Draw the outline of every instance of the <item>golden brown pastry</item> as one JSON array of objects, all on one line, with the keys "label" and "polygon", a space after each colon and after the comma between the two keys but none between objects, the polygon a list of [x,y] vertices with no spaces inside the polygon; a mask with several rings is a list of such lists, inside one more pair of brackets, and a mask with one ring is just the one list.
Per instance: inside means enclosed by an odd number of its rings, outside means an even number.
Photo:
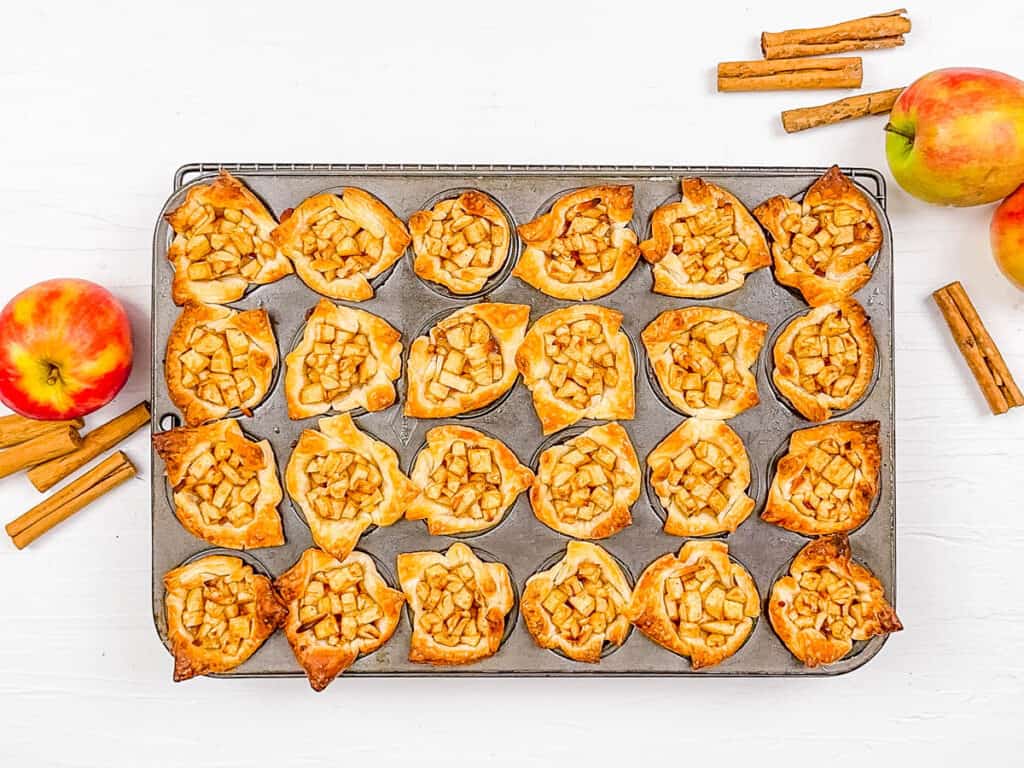
[{"label": "golden brown pastry", "polygon": [[236,420],[222,420],[205,426],[174,429],[153,435],[153,446],[163,460],[168,481],[172,488],[176,516],[183,526],[193,535],[217,546],[244,549],[277,546],[285,543],[278,508],[282,495],[273,451],[267,439],[257,442],[247,440]]},{"label": "golden brown pastry", "polygon": [[750,320],[738,313],[719,308],[693,306],[663,312],[643,330],[641,337],[660,386],[673,405],[688,415],[714,419],[728,419],[758,404],[759,398],[755,376],[751,369],[755,364],[768,329],[766,324]]},{"label": "golden brown pastry", "polygon": [[178,682],[200,675],[227,671],[236,668],[250,657],[284,620],[287,612],[278,600],[267,577],[256,573],[238,557],[211,555],[196,560],[168,572],[164,577],[168,638],[174,658],[174,680]]},{"label": "golden brown pastry", "polygon": [[625,613],[631,598],[631,589],[618,563],[599,545],[586,542],[570,541],[563,558],[547,570],[535,573],[527,581],[521,601],[521,609],[526,627],[540,647],[559,650],[571,659],[583,662],[599,662],[606,644],[621,646],[629,632],[630,624]]},{"label": "golden brown pastry", "polygon": [[319,549],[308,548],[291,568],[276,579],[275,585],[288,610],[284,630],[297,660],[305,671],[312,688],[320,692],[361,656],[374,652],[388,641],[397,627],[405,598],[402,592],[391,588],[379,574],[373,560],[363,552],[353,551],[342,562]]},{"label": "golden brown pastry", "polygon": [[901,630],[902,626],[892,606],[886,601],[882,585],[870,571],[852,560],[847,534],[839,533],[825,536],[808,543],[795,557],[787,574],[774,583],[768,605],[768,614],[773,628],[792,654],[810,668],[836,662],[852,651],[853,642]]},{"label": "golden brown pastry", "polygon": [[546,294],[558,299],[591,300],[608,294],[621,284],[633,269],[640,255],[636,234],[630,227],[633,211],[633,186],[596,186],[577,190],[560,197],[548,212],[517,228],[525,247],[512,274]]},{"label": "golden brown pastry", "polygon": [[399,554],[397,559],[398,577],[412,611],[413,630],[410,642],[409,661],[440,665],[453,665],[473,662],[493,655],[501,644],[505,630],[505,618],[514,605],[514,595],[508,569],[501,563],[484,563],[465,544],[455,543],[445,552],[419,552]]},{"label": "golden brown pastry", "polygon": [[866,196],[834,165],[808,189],[801,204],[783,196],[773,197],[756,208],[753,214],[771,234],[776,279],[782,284],[798,289],[812,307],[839,301],[857,291],[871,279],[872,271],[866,262],[880,249],[883,229]]},{"label": "golden brown pastry", "polygon": [[742,203],[729,192],[700,178],[684,178],[681,182],[682,197],[679,202],[668,203],[657,208],[651,218],[651,239],[640,242],[640,249],[645,259],[653,265],[654,292],[678,297],[703,298],[717,296],[736,290],[743,285],[746,275],[771,263],[768,247],[762,231]]},{"label": "golden brown pastry", "polygon": [[689,658],[694,670],[714,665],[733,655],[746,641],[760,612],[760,600],[754,581],[744,567],[730,559],[727,545],[720,541],[689,541],[683,545],[678,555],[666,554],[649,565],[635,586],[628,614],[634,625],[650,639],[669,650]]},{"label": "golden brown pastry", "polygon": [[266,309],[238,311],[225,307],[188,302],[169,333],[165,357],[165,377],[170,398],[182,413],[186,424],[193,426],[224,417],[235,409],[248,416],[265,397],[270,387],[278,360],[278,350],[272,327]]},{"label": "golden brown pastry", "polygon": [[486,530],[498,524],[521,492],[530,486],[534,478],[533,473],[519,462],[514,453],[503,443],[472,428],[454,425],[431,428],[426,434],[426,445],[417,455],[410,478],[422,492],[407,508],[405,515],[410,520],[426,519],[429,533],[433,535],[447,535]]},{"label": "golden brown pastry", "polygon": [[393,383],[401,374],[401,334],[382,318],[362,310],[336,305],[322,298],[307,320],[300,343],[286,356],[285,393],[290,419],[300,419],[322,414],[330,411],[343,412],[362,407],[371,412],[385,409],[395,402],[396,395]]},{"label": "golden brown pastry", "polygon": [[775,366],[772,376],[776,387],[801,415],[814,422],[826,421],[836,411],[849,409],[864,395],[872,378],[875,362],[875,342],[868,318],[861,305],[851,298],[836,303],[822,305],[791,321],[777,339],[773,352]]},{"label": "golden brown pastry", "polygon": [[407,367],[408,381],[405,409],[405,415],[421,418],[443,418],[473,411],[492,403],[511,389],[516,379],[515,355],[523,339],[529,319],[530,306],[525,305],[484,302],[464,307],[453,312],[431,328],[427,335],[416,338],[411,345]]},{"label": "golden brown pastry", "polygon": [[664,529],[666,533],[678,536],[700,536],[734,531],[753,511],[756,502],[745,493],[751,481],[749,462],[742,440],[724,421],[689,418],[675,428],[647,457],[651,484],[666,514]]},{"label": "golden brown pastry", "polygon": [[596,305],[575,305],[547,313],[533,324],[516,354],[516,364],[532,394],[533,403],[545,435],[571,425],[583,418],[604,420],[633,418],[635,409],[634,366],[629,339],[621,329],[622,313]]},{"label": "golden brown pastry", "polygon": [[788,453],[779,460],[769,492],[767,504],[761,515],[762,519],[798,533],[816,535],[850,531],[860,526],[870,515],[871,505],[878,490],[878,478],[881,456],[879,441],[879,422],[845,422],[831,423],[794,432],[790,437]]},{"label": "golden brown pastry", "polygon": [[172,296],[175,303],[181,305],[189,301],[223,304],[239,300],[250,285],[260,285],[274,282],[293,272],[288,260],[273,243],[270,236],[276,222],[261,201],[247,187],[224,170],[209,184],[200,184],[190,188],[183,203],[165,217],[176,234],[166,255],[174,268]]}]

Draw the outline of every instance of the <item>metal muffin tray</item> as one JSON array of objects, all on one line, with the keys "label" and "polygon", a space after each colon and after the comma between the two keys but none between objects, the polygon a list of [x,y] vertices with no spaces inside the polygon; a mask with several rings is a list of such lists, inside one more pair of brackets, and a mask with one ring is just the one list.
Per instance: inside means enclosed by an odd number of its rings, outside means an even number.
[{"label": "metal muffin tray", "polygon": [[[750,209],[775,194],[799,197],[825,168],[800,168],[633,166],[626,167],[279,164],[192,164],[180,168],[154,233],[152,402],[154,431],[175,426],[179,417],[168,396],[162,369],[166,340],[179,311],[169,296],[173,269],[165,257],[172,233],[162,215],[181,203],[188,188],[226,169],[246,183],[276,215],[316,193],[344,186],[362,187],[377,196],[403,220],[451,191],[477,187],[503,204],[515,225],[531,220],[561,193],[589,185],[610,183],[635,185],[634,225],[641,239],[648,236],[650,215],[657,206],[678,195],[680,178],[699,175],[731,191]],[[662,311],[697,303],[726,308],[769,324],[769,334],[755,368],[761,403],[727,422],[745,442],[752,470],[750,493],[758,506],[734,534],[723,536],[731,555],[751,572],[764,603],[773,584],[808,539],[759,519],[776,462],[794,430],[811,426],[776,393],[770,379],[772,344],[783,324],[809,308],[798,295],[775,282],[770,268],[751,273],[742,289],[710,300],[685,300],[651,293],[651,269],[642,261],[614,292],[593,302],[622,311],[636,364],[636,418],[622,421],[641,460],[685,417],[660,396],[640,340],[641,330]],[[579,663],[535,645],[516,607],[510,615],[506,640],[494,656],[474,664],[445,668],[408,662],[410,615],[406,609],[394,636],[381,649],[358,660],[344,675],[698,675],[702,676],[835,675],[861,667],[883,647],[884,636],[857,644],[846,659],[811,671],[794,658],[776,636],[763,612],[746,644],[721,664],[694,672],[687,661],[633,630],[621,648],[611,649],[598,664]],[[895,603],[894,389],[892,236],[885,210],[885,184],[880,172],[865,168],[843,168],[871,200],[886,231],[871,280],[856,296],[869,313],[877,343],[876,378],[862,402],[832,418],[881,421],[882,462],[879,493],[872,518],[850,535],[854,556],[881,580],[889,600]],[[429,536],[424,521],[405,521],[365,533],[357,547],[375,558],[385,578],[395,587],[396,555],[405,551],[442,550],[461,539],[485,559],[501,560],[509,568],[518,598],[528,577],[561,556],[569,539],[536,520],[524,492],[499,525],[477,536]],[[402,470],[408,473],[430,427],[449,422],[468,424],[503,440],[533,470],[541,449],[596,422],[585,421],[554,436],[542,436],[529,393],[520,380],[497,406],[475,415],[444,420],[419,420],[403,417],[405,379],[398,381],[399,402],[382,412],[354,414],[359,428],[388,443],[399,453]],[[550,298],[502,270],[479,296],[459,299],[413,274],[411,247],[390,271],[375,280],[376,297],[357,306],[379,315],[403,333],[403,360],[414,337],[435,317],[482,299],[529,304],[531,323],[549,311],[572,303]],[[152,484],[152,607],[158,635],[167,644],[162,577],[165,572],[212,549],[186,531],[175,518],[162,463],[154,453]],[[623,565],[632,583],[658,556],[679,550],[685,539],[664,535],[658,499],[647,485],[632,510],[634,524],[600,543]],[[321,298],[294,275],[254,289],[232,307],[268,309],[283,359],[299,338],[306,314]],[[302,429],[315,428],[317,419],[289,420],[280,374],[265,401],[240,423],[248,434],[271,441],[281,475]],[[284,546],[235,553],[271,577],[286,571],[312,542],[308,526],[287,494],[280,507],[286,538]],[[302,676],[283,633],[277,632],[244,664],[224,676]],[[508,266],[519,256],[515,236]]]}]

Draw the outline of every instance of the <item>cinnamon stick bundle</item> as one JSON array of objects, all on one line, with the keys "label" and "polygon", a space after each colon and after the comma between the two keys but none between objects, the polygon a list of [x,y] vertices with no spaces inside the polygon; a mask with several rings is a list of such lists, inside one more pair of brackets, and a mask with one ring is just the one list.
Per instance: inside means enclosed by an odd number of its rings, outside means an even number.
[{"label": "cinnamon stick bundle", "polygon": [[0,452],[0,478],[4,477],[73,451],[81,445],[81,439],[75,427],[67,425],[44,433]]},{"label": "cinnamon stick bundle", "polygon": [[718,65],[718,91],[723,92],[818,89],[839,88],[859,88],[862,82],[862,60],[858,57],[842,57],[838,58],[797,58],[774,61],[749,61],[723,62]]},{"label": "cinnamon stick bundle", "polygon": [[896,100],[904,88],[895,88],[886,90],[849,97],[818,106],[788,110],[781,113],[783,127],[789,134],[819,126],[833,124],[843,121],[871,115],[885,114],[890,112]]},{"label": "cinnamon stick bundle", "polygon": [[79,430],[84,424],[82,419],[52,421],[34,420],[15,413],[0,417],[0,448],[5,448],[19,444],[50,431],[69,426]]},{"label": "cinnamon stick bundle", "polygon": [[842,53],[857,50],[880,49],[902,46],[905,42],[903,36],[911,31],[911,22],[906,16],[906,8],[818,28],[796,29],[773,33],[762,32],[761,45],[764,57],[768,60]]}]

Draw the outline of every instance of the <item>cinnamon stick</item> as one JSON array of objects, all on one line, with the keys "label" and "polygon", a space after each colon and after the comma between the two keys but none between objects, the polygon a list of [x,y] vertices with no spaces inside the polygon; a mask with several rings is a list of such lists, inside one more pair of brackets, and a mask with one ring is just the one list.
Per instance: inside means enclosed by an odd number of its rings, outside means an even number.
[{"label": "cinnamon stick", "polygon": [[896,88],[849,97],[818,106],[788,110],[781,113],[783,127],[788,133],[792,133],[824,125],[828,125],[851,119],[872,115],[889,113],[903,88]]},{"label": "cinnamon stick", "polygon": [[45,432],[29,440],[0,452],[0,478],[4,477],[73,451],[81,445],[81,439],[76,429],[70,426],[66,426]]},{"label": "cinnamon stick", "polygon": [[17,414],[12,414],[0,417],[0,448],[5,448],[22,443],[47,432],[67,426],[79,429],[84,425],[83,419],[48,421],[31,419]]},{"label": "cinnamon stick", "polygon": [[904,34],[911,32],[911,22],[906,16],[906,8],[817,28],[795,29],[775,33],[763,32],[761,38],[762,54],[768,60],[841,53],[857,50],[880,49],[898,47],[904,44]]},{"label": "cinnamon stick", "polygon": [[149,402],[142,402],[131,409],[91,431],[85,435],[79,448],[66,454],[33,467],[26,475],[39,492],[45,492],[102,453],[118,444],[150,421]]},{"label": "cinnamon stick", "polygon": [[858,57],[842,57],[838,58],[796,58],[773,61],[749,61],[723,62],[718,65],[718,91],[723,92],[820,89],[837,88],[859,88],[862,81],[862,60]]}]

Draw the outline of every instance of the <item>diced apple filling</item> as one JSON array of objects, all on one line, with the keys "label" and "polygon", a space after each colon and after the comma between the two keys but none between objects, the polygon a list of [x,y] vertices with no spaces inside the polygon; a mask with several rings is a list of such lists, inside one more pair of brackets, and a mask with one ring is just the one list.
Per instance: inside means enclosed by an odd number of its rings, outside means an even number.
[{"label": "diced apple filling", "polygon": [[306,229],[301,234],[301,249],[304,256],[308,258],[310,267],[321,274],[325,280],[329,282],[369,271],[379,260],[382,252],[384,235],[382,231],[375,233],[361,225],[356,214],[351,212],[343,197],[337,207],[330,205],[326,206],[312,216]]},{"label": "diced apple filling", "polygon": [[553,581],[551,590],[542,598],[541,606],[549,615],[561,636],[574,645],[584,645],[595,636],[602,637],[610,624],[614,622],[624,607],[622,597],[607,580],[600,565],[592,562],[583,562],[576,568],[561,568]]},{"label": "diced apple filling", "polygon": [[737,488],[733,476],[737,468],[736,464],[723,448],[709,440],[699,440],[676,455],[671,461],[662,461],[652,467],[652,484],[663,506],[670,512],[676,512],[688,518],[697,515],[709,515],[717,519],[730,505],[732,496],[743,488]]},{"label": "diced apple filling", "polygon": [[486,322],[463,314],[441,320],[430,332],[429,359],[427,366],[426,396],[432,401],[441,402],[453,395],[472,393],[481,387],[487,387],[501,380],[504,372],[504,363],[500,347]]},{"label": "diced apple filling", "polygon": [[502,512],[503,498],[501,492],[501,472],[491,450],[485,446],[473,445],[459,440],[453,442],[442,461],[430,475],[430,481],[425,490],[426,497],[449,508],[453,516],[481,521],[491,522]]},{"label": "diced apple filling", "polygon": [[445,647],[476,646],[487,636],[489,629],[486,617],[486,605],[477,585],[473,568],[466,562],[450,568],[440,563],[436,563],[426,568],[415,590],[418,605],[415,621],[416,628],[428,634],[437,643]]},{"label": "diced apple filling", "polygon": [[227,576],[208,576],[201,585],[188,590],[185,597],[185,606],[181,618],[185,630],[195,646],[212,651],[218,651],[230,656],[238,654],[241,647],[253,634],[256,613],[255,588],[253,576],[250,569],[242,578],[233,579]]},{"label": "diced apple filling", "polygon": [[363,640],[377,640],[382,633],[378,621],[385,617],[382,609],[367,590],[363,566],[358,563],[351,563],[340,567],[318,572],[311,578],[299,603],[299,632],[311,632],[317,642],[330,646],[346,645]]},{"label": "diced apple filling", "polygon": [[378,370],[378,362],[372,351],[368,337],[361,329],[357,320],[348,321],[339,317],[336,324],[319,318],[306,327],[304,340],[313,340],[312,349],[306,356],[303,362],[304,385],[299,394],[299,401],[306,405],[331,402],[363,386],[375,376]]},{"label": "diced apple filling", "polygon": [[602,324],[595,318],[587,317],[561,326],[543,336],[545,356],[551,362],[547,378],[555,396],[570,403],[574,408],[585,409],[602,398],[606,390],[615,387],[619,381],[616,357]]},{"label": "diced apple filling", "polygon": [[189,263],[186,269],[189,280],[204,281],[233,276],[241,276],[252,282],[258,277],[266,261],[274,259],[277,250],[270,242],[260,239],[256,225],[244,211],[231,208],[217,208],[192,202],[193,207],[183,230],[177,232],[187,238],[185,250]]},{"label": "diced apple filling", "polygon": [[316,515],[327,520],[369,520],[377,508],[383,501],[381,472],[374,461],[357,452],[344,450],[332,450],[325,454],[313,457],[305,467],[311,485],[307,496],[308,504]]},{"label": "diced apple filling", "polygon": [[186,351],[180,355],[182,386],[193,391],[199,399],[218,406],[237,408],[251,401],[256,393],[255,373],[257,364],[255,360],[250,365],[250,354],[251,340],[243,331],[230,328],[221,330],[205,325],[197,325],[191,332]]}]

